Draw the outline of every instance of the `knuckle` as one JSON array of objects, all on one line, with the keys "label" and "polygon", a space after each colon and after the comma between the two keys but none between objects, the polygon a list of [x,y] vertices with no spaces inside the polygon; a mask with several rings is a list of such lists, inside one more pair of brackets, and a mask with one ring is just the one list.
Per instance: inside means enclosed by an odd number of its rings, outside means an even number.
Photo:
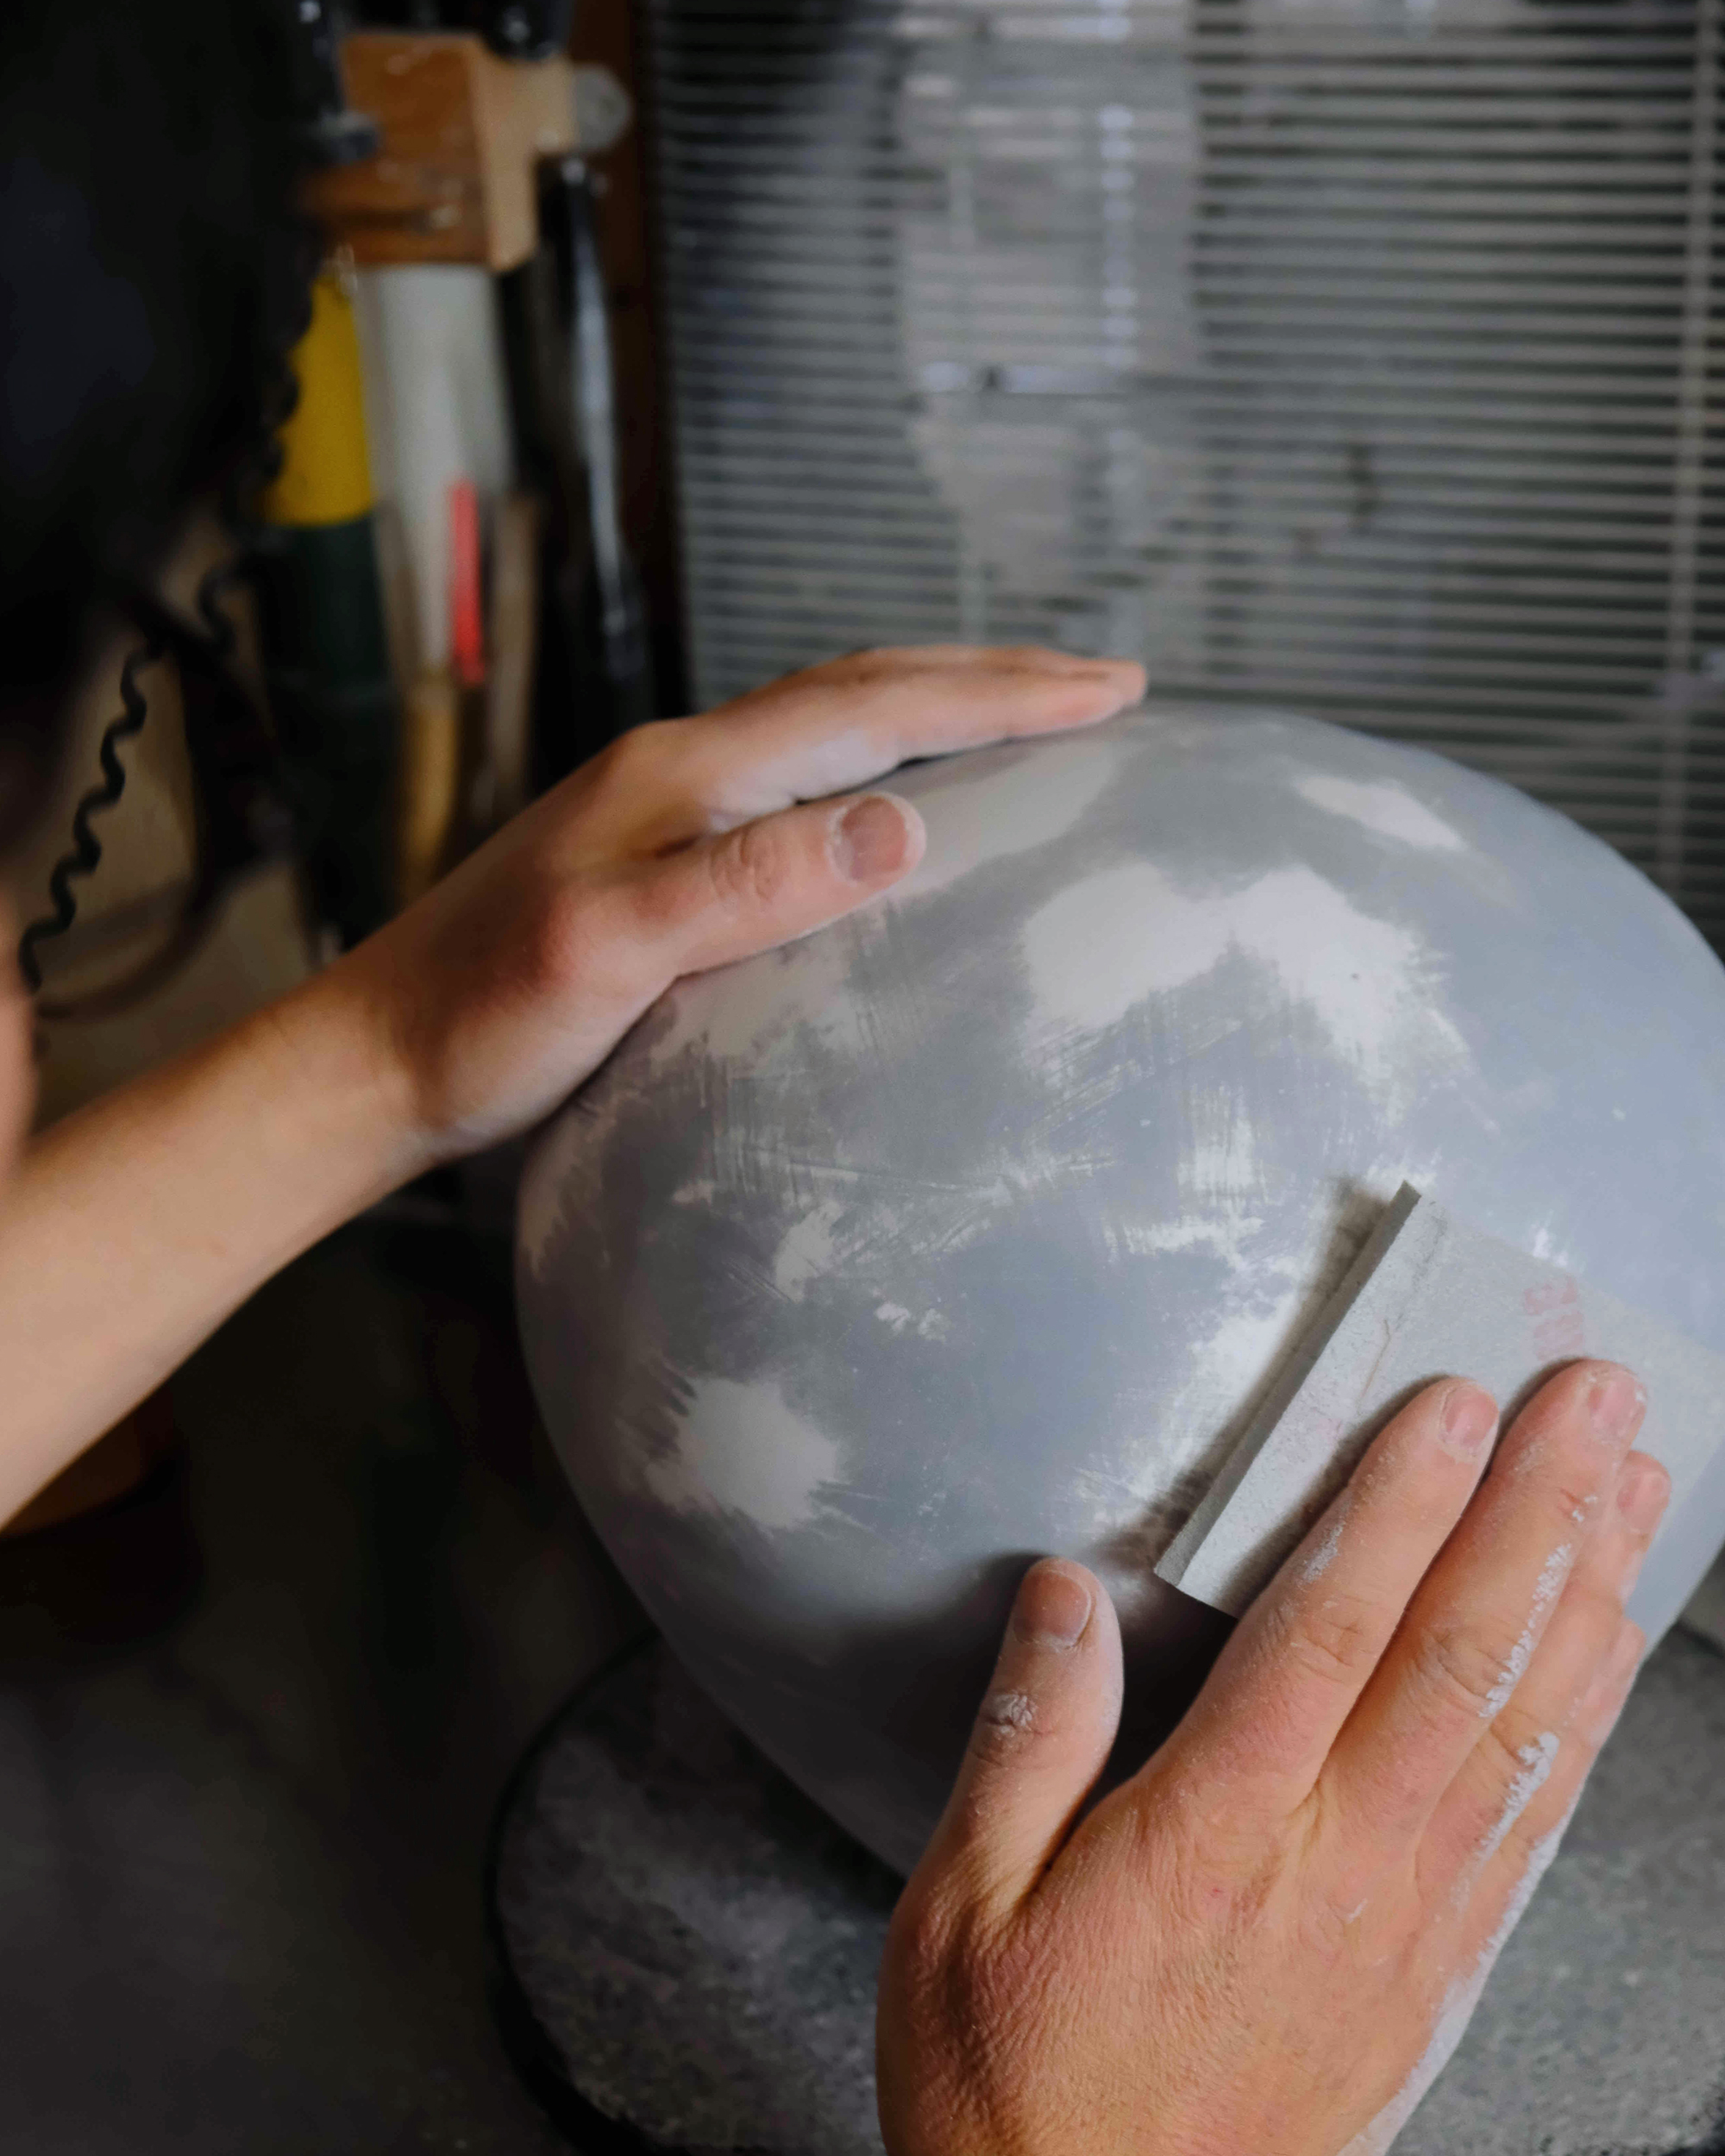
[{"label": "knuckle", "polygon": [[1486,1634],[1457,1622],[1433,1626],[1422,1636],[1416,1651],[1415,1664],[1426,1690],[1440,1701],[1457,1709],[1483,1717],[1492,1712],[1520,1672],[1527,1655],[1523,1643]]},{"label": "knuckle", "polygon": [[1584,1472],[1580,1463],[1563,1463],[1549,1488],[1550,1504],[1560,1526],[1580,1528],[1591,1520],[1599,1508],[1604,1491],[1600,1476]]},{"label": "knuckle", "polygon": [[1554,1642],[1571,1644],[1593,1661],[1601,1661],[1609,1654],[1623,1621],[1623,1598],[1620,1583],[1605,1577],[1582,1576],[1569,1583],[1552,1614],[1547,1636]]},{"label": "knuckle", "polygon": [[781,832],[768,823],[743,825],[711,849],[706,856],[712,896],[726,911],[772,912],[784,898],[794,879],[794,864]]},{"label": "knuckle", "polygon": [[773,687],[801,691],[835,688],[850,690],[870,686],[902,671],[910,655],[900,649],[888,647],[863,647],[840,654],[785,676]]},{"label": "knuckle", "polygon": [[949,1876],[933,1883],[913,1878],[901,1897],[889,1924],[887,1958],[910,1999],[927,2006],[938,2001],[944,2013],[957,2013],[961,2025],[973,2024],[985,2001],[998,2002],[1010,1978],[995,1928],[987,1922],[957,1877]]},{"label": "knuckle", "polygon": [[914,1877],[898,1902],[888,1927],[888,1958],[913,1984],[924,1984],[944,1966],[955,1950],[960,1928],[958,1907],[953,1897],[930,1889],[925,1882]]},{"label": "knuckle", "polygon": [[682,730],[682,722],[656,720],[631,728],[600,752],[593,765],[597,792],[611,805],[636,805],[662,786],[676,743]]},{"label": "knuckle", "polygon": [[655,863],[646,874],[631,878],[619,897],[617,940],[619,949],[649,946],[683,935],[715,899],[711,880],[702,874],[690,874],[689,858],[674,854],[668,861]]},{"label": "knuckle", "polygon": [[1302,1609],[1288,1640],[1288,1650],[1304,1673],[1335,1683],[1354,1683],[1375,1665],[1383,1647],[1383,1626],[1374,1606],[1358,1595],[1331,1593]]},{"label": "knuckle", "polygon": [[1525,1771],[1527,1764],[1522,1755],[1530,1744],[1537,1742],[1540,1733],[1532,1720],[1507,1714],[1498,1719],[1486,1732],[1483,1757],[1492,1786],[1513,1789]]},{"label": "knuckle", "polygon": [[866,646],[850,652],[834,663],[856,676],[870,680],[901,672],[908,666],[919,663],[923,655],[913,647],[887,646]]},{"label": "knuckle", "polygon": [[583,971],[589,950],[591,924],[586,892],[579,886],[548,881],[522,908],[521,924],[514,941],[515,956],[530,992],[563,988]]}]

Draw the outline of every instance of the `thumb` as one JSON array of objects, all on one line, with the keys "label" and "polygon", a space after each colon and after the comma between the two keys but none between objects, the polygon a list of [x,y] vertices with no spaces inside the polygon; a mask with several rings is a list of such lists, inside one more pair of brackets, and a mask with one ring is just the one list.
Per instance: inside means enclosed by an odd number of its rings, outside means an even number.
[{"label": "thumb", "polygon": [[798,937],[848,912],[906,875],[921,860],[926,837],[920,816],[909,803],[888,793],[871,793],[795,806],[688,846],[654,864],[642,896],[665,931],[674,970],[684,974],[731,962]]},{"label": "thumb", "polygon": [[1117,1617],[1105,1589],[1091,1572],[1068,1560],[1048,1558],[1033,1564],[1021,1583],[994,1674],[948,1805],[919,1867],[918,1877],[928,1885],[943,1874],[959,1873],[971,1897],[1003,1915],[1029,1894],[1059,1851],[1106,1761],[1118,1727],[1121,1697],[1121,1649]]}]

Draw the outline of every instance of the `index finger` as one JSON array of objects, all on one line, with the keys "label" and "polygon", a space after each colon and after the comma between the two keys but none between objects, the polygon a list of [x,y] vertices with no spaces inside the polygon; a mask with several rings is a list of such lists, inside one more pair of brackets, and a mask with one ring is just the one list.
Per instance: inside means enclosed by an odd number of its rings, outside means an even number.
[{"label": "index finger", "polygon": [[[667,785],[688,822],[678,837],[724,830],[806,801],[862,787],[910,760],[1096,723],[1142,699],[1145,671],[1137,662],[1092,660],[1034,647],[934,646],[868,651],[837,659],[772,682],[705,715],[661,729]],[[656,803],[656,829],[671,804]]]},{"label": "index finger", "polygon": [[1498,1417],[1490,1395],[1469,1381],[1455,1379],[1429,1386],[1398,1413],[1375,1438],[1346,1487],[1243,1617],[1171,1745],[1200,1771],[1224,1774],[1236,1791],[1253,1790],[1274,1813],[1292,1812],[1311,1794],[1339,1733],[1385,1652],[1419,1584],[1459,1520],[1483,1471]]}]

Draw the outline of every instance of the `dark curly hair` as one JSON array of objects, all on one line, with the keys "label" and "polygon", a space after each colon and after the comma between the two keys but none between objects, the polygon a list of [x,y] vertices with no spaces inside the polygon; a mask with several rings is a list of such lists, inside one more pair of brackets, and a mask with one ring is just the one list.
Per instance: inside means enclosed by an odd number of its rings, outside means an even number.
[{"label": "dark curly hair", "polygon": [[0,846],[18,837],[52,778],[66,705],[86,664],[106,593],[150,576],[191,500],[222,478],[255,440],[264,371],[301,305],[305,241],[290,208],[296,151],[287,0],[7,0],[0,28]]}]

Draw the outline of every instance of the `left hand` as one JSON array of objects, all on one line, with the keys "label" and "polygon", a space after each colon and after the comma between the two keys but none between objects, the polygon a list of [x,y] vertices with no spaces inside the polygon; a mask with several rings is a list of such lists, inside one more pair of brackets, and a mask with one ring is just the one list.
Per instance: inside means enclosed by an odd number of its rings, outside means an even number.
[{"label": "left hand", "polygon": [[529,1129],[580,1084],[674,979],[788,942],[850,912],[908,874],[922,856],[925,831],[913,807],[889,793],[854,792],[906,760],[1098,721],[1138,700],[1145,687],[1142,667],[1031,649],[938,647],[856,654],[783,679],[701,718],[648,724],[626,735],[535,804],[401,917],[330,969],[368,1012],[384,1067],[398,1075],[413,1158],[426,1166]]}]

